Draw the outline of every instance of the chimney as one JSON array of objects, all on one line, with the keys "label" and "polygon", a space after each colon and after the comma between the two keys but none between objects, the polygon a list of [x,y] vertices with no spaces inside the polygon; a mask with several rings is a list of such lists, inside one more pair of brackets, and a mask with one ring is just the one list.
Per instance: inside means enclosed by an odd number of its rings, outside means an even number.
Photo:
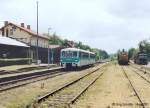
[{"label": "chimney", "polygon": [[30,25],[27,25],[27,29],[31,30],[30,29]]},{"label": "chimney", "polygon": [[21,27],[25,28],[24,27],[24,23],[21,23]]},{"label": "chimney", "polygon": [[4,26],[8,25],[8,21],[4,21]]}]

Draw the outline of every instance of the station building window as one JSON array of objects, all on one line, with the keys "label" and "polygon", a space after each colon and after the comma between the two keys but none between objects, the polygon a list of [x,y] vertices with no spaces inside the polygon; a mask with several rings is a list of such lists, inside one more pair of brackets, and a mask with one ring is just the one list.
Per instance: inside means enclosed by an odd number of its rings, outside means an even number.
[{"label": "station building window", "polygon": [[10,29],[10,35],[13,35],[13,29]]},{"label": "station building window", "polygon": [[7,38],[9,34],[9,30],[7,29],[6,29],[6,36]]}]

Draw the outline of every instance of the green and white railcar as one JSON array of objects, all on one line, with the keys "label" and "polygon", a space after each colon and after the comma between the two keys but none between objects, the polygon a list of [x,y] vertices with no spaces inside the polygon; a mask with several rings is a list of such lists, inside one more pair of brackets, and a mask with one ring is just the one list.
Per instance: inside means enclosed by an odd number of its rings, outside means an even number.
[{"label": "green and white railcar", "polygon": [[65,68],[74,67],[80,67],[88,65],[91,65],[95,63],[95,53],[84,50],[79,49],[75,48],[64,48],[66,49],[62,49],[61,52],[61,58],[60,56],[61,60],[61,66]]}]

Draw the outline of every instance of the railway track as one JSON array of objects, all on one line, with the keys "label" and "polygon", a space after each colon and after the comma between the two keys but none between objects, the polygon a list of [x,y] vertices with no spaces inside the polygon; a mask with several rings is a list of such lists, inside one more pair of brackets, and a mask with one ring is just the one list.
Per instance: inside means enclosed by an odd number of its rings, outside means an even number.
[{"label": "railway track", "polygon": [[99,70],[103,68],[104,70],[103,66],[101,67],[100,67],[84,75],[79,78],[68,83],[63,85],[52,91],[48,93],[43,96],[37,98],[34,103],[33,103],[29,106],[32,108],[48,107],[52,108],[59,107],[63,108],[64,107],[68,107],[70,108],[70,105],[74,103],[90,86],[101,76],[102,76],[104,72],[98,72]]},{"label": "railway track", "polygon": [[148,74],[150,77],[150,72],[149,71],[145,69],[143,71],[142,67],[138,68],[139,67],[132,65],[134,64],[130,64],[130,66],[136,69],[141,71],[145,74]]},{"label": "railway track", "polygon": [[[137,72],[137,71],[132,69],[133,73],[134,72],[147,82],[150,84],[150,80],[143,75],[140,74],[142,73]],[[150,78],[150,73],[148,72],[147,71],[146,73],[148,73],[148,74]],[[136,68],[134,69],[138,69],[136,70],[141,71],[140,69]],[[135,67],[131,67],[129,68],[133,68]],[[145,73],[144,71],[144,75]],[[142,70],[142,72],[143,72],[143,71]]]},{"label": "railway track", "polygon": [[4,70],[0,70],[0,75],[4,75],[9,74],[19,73],[19,71],[12,71]]},{"label": "railway track", "polygon": [[43,80],[54,77],[60,75],[67,73],[68,72],[63,72],[62,73],[61,68],[59,68],[52,70],[48,70],[40,72],[27,74],[23,74],[15,76],[12,76],[8,77],[0,78],[0,92],[15,88],[22,86],[38,81]]},{"label": "railway track", "polygon": [[[138,92],[141,90],[137,89],[137,86],[136,88],[133,82],[129,76],[123,66],[122,68],[123,72],[125,76],[128,80],[133,91],[134,91],[135,95],[138,99],[140,103],[140,105],[139,103],[140,107],[145,108],[150,108],[148,107],[147,106],[147,102],[146,104],[143,98],[142,99],[141,93]],[[137,75],[138,75],[138,74],[137,73]],[[145,79],[144,80],[145,82]]]},{"label": "railway track", "polygon": [[61,75],[69,73],[69,71],[65,72],[66,71],[62,71],[62,68],[56,68],[48,70],[47,69],[43,71],[41,69],[41,72],[35,72],[22,74],[14,76],[0,78],[0,92],[1,92],[12,89],[26,85],[32,83],[39,81],[48,79],[49,78],[55,77]]},{"label": "railway track", "polygon": [[49,67],[47,66],[41,66],[37,67],[37,66],[30,67],[26,67],[15,70],[0,70],[0,75],[3,75],[14,74],[26,72],[26,73],[29,72],[36,70],[49,69],[47,68],[58,67],[55,65],[53,65]]},{"label": "railway track", "polygon": [[[7,68],[0,70],[0,75],[14,74],[20,73],[24,73],[25,71],[25,73],[38,70],[46,69],[55,68],[53,67],[58,67],[58,66],[54,64],[55,65],[49,65],[51,66],[46,65],[40,66],[42,65],[36,66],[22,67],[19,68],[14,70],[10,70],[8,69],[9,70],[5,69]],[[9,67],[8,66],[8,68],[9,68]]]}]

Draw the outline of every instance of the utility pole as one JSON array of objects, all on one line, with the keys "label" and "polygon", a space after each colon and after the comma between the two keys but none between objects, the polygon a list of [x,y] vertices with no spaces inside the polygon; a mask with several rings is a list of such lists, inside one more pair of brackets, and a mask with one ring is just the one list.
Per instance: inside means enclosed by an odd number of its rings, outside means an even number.
[{"label": "utility pole", "polygon": [[36,49],[36,53],[37,65],[38,63],[39,58],[38,51],[38,1],[36,2],[37,4],[37,44]]},{"label": "utility pole", "polygon": [[29,47],[30,45],[29,50],[29,59],[30,57],[29,64],[31,64],[32,63],[31,58],[32,58],[31,55],[31,36],[29,39]]}]

